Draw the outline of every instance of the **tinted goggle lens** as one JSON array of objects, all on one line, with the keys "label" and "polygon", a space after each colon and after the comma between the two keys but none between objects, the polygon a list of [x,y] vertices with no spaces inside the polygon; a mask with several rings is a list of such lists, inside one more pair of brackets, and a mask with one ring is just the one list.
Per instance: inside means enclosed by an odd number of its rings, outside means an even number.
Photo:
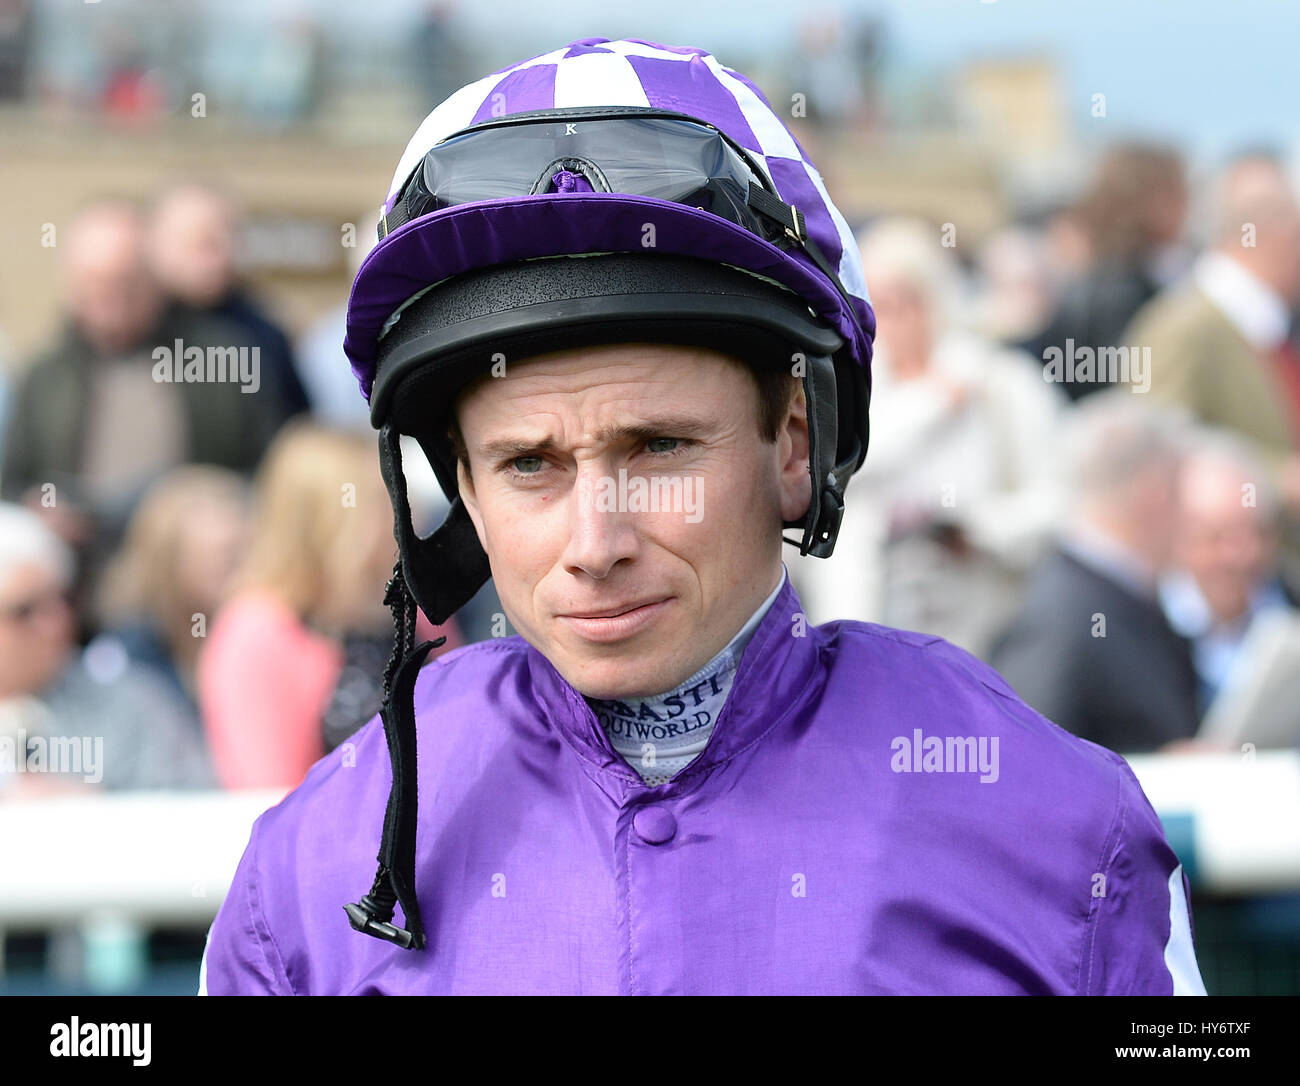
[{"label": "tinted goggle lens", "polygon": [[403,192],[409,219],[463,203],[557,191],[556,175],[564,169],[585,179],[582,188],[655,198],[703,209],[771,240],[781,229],[749,206],[750,183],[770,192],[763,178],[719,131],[698,123],[670,118],[624,117],[526,122],[499,127],[487,127],[451,137],[430,150]]}]

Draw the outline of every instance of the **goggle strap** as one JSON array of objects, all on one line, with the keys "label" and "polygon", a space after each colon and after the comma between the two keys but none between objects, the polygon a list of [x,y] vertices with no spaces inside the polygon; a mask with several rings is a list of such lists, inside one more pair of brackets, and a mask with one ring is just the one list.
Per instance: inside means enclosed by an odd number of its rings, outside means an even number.
[{"label": "goggle strap", "polygon": [[853,301],[844,287],[837,273],[831,266],[818,245],[811,237],[807,237],[803,243],[803,247],[812,261],[834,285],[844,301],[849,315],[856,327],[861,328],[861,323],[853,305]]},{"label": "goggle strap", "polygon": [[828,280],[834,285],[846,304],[849,313],[855,324],[859,323],[853,304],[839,277],[817,244],[807,232],[804,216],[798,208],[786,203],[751,181],[748,199],[749,205],[781,226],[787,236],[803,248],[809,257]]},{"label": "goggle strap", "polygon": [[407,200],[404,195],[387,214],[381,214],[377,228],[378,240],[382,240],[389,233],[406,223],[410,218]]},{"label": "goggle strap", "polygon": [[786,203],[751,180],[749,184],[748,201],[749,206],[777,223],[796,244],[805,245],[808,239],[802,213],[796,208]]}]

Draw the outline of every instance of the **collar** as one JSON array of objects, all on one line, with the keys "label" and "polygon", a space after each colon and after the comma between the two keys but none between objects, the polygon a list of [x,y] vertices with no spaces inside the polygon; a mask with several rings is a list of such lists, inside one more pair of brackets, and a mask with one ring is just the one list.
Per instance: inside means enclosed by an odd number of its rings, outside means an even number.
[{"label": "collar", "polygon": [[1195,580],[1190,573],[1180,569],[1170,572],[1160,579],[1159,595],[1162,608],[1171,627],[1182,636],[1192,640],[1205,636],[1214,625],[1213,616]]},{"label": "collar", "polygon": [[[693,788],[703,775],[757,741],[820,687],[818,640],[814,635],[800,600],[786,571],[775,597],[762,616],[741,658],[725,703],[714,724],[708,745],[673,781],[655,788],[659,795],[673,795]],[[613,748],[584,697],[564,679],[546,657],[527,641],[523,642],[536,703],[546,708],[546,719],[596,773],[598,782],[620,802],[630,790],[650,788]]]},{"label": "collar", "polygon": [[1285,301],[1269,286],[1229,256],[1217,251],[1208,251],[1196,261],[1193,272],[1197,286],[1223,313],[1253,347],[1264,352],[1272,351],[1284,342],[1289,335],[1291,316]]},{"label": "collar", "polygon": [[1276,610],[1290,610],[1290,605],[1278,579],[1270,579],[1257,586],[1241,616],[1231,623],[1224,624],[1215,616],[1195,579],[1189,572],[1180,569],[1173,571],[1162,578],[1160,585],[1160,600],[1170,624],[1178,633],[1191,640],[1221,638],[1238,641],[1260,614]]}]

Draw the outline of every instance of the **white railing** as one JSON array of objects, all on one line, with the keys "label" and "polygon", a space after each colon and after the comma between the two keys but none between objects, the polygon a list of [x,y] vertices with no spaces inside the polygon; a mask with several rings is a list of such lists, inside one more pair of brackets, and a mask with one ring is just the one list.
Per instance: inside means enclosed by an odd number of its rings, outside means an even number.
[{"label": "white railing", "polygon": [[1128,760],[1160,818],[1191,817],[1192,855],[1183,857],[1186,866],[1195,868],[1194,889],[1228,893],[1266,893],[1300,889],[1300,753],[1289,751],[1261,751],[1250,754],[1186,754],[1159,756],[1131,756]]},{"label": "white railing", "polygon": [[0,803],[0,929],[77,923],[92,913],[127,915],[144,924],[202,925],[211,921],[225,896],[256,817],[283,798],[284,791],[247,791],[188,793],[149,792],[53,797]]},{"label": "white railing", "polygon": [[203,928],[211,922],[227,892],[257,816],[283,798],[284,790],[190,793],[147,792],[53,797],[0,802],[0,976],[4,971],[4,930],[41,930],[52,935],[53,970],[65,983],[90,992],[129,991],[143,980],[146,968],[145,939],[150,928],[167,926]]}]

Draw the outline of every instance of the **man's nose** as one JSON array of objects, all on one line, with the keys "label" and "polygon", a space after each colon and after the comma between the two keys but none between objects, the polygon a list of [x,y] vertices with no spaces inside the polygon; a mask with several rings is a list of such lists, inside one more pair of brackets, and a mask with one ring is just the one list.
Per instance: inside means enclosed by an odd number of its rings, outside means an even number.
[{"label": "man's nose", "polygon": [[606,466],[591,462],[580,464],[574,486],[569,495],[569,536],[563,557],[564,566],[571,572],[581,571],[596,579],[604,579],[618,562],[636,556],[639,546],[634,514],[627,511],[617,476],[610,473]]}]

